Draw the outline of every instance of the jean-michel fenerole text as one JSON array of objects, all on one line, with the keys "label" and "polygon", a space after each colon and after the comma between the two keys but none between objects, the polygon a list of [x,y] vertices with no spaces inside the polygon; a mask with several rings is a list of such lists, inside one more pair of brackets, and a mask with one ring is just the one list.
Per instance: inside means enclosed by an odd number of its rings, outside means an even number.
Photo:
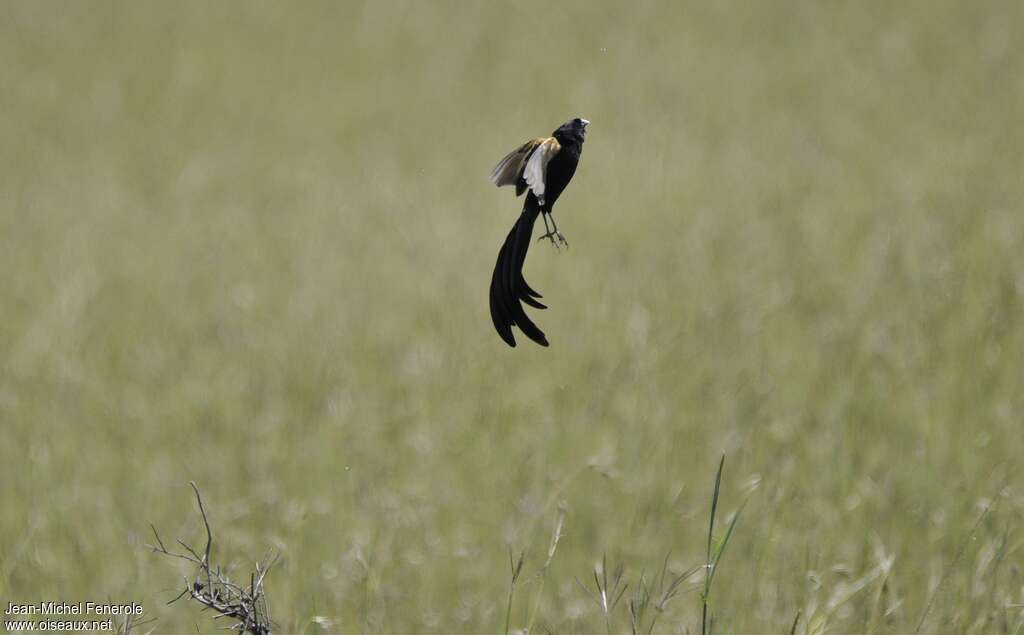
[{"label": "jean-michel fenerole text", "polygon": [[9,602],[5,610],[5,615],[37,615],[41,616],[60,615],[139,615],[143,613],[142,605],[137,603],[104,603],[87,601],[81,602],[63,602],[42,601],[35,603],[19,603]]}]

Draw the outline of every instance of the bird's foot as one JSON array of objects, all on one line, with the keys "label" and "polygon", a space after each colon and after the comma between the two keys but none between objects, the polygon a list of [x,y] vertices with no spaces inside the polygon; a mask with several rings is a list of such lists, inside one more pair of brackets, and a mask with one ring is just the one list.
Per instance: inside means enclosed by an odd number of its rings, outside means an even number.
[{"label": "bird's foot", "polygon": [[547,238],[555,248],[558,249],[562,246],[568,248],[569,244],[564,235],[557,231],[551,231],[546,233],[538,238],[538,242]]},{"label": "bird's foot", "polygon": [[556,232],[551,231],[551,232],[546,233],[538,238],[538,242],[539,242],[547,238],[555,248],[559,250],[559,242],[555,239],[560,235]]}]

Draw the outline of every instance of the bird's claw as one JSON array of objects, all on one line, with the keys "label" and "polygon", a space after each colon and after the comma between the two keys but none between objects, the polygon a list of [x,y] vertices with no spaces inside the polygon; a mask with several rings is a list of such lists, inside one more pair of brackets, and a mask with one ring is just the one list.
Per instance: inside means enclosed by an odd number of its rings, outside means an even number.
[{"label": "bird's claw", "polygon": [[538,242],[547,238],[555,248],[559,250],[560,245],[568,248],[569,244],[564,235],[556,231],[551,231],[539,237]]}]

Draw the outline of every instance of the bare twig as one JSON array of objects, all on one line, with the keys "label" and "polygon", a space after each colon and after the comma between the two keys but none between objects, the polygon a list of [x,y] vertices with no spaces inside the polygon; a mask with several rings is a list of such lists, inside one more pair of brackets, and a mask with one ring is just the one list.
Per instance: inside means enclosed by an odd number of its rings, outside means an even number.
[{"label": "bare twig", "polygon": [[244,587],[232,582],[219,566],[213,565],[211,557],[213,541],[212,531],[207,513],[198,488],[195,483],[191,481],[206,533],[206,542],[202,555],[190,545],[180,540],[175,541],[185,552],[176,552],[168,550],[155,527],[151,525],[155,540],[155,545],[148,545],[153,552],[166,556],[184,560],[194,565],[197,569],[195,579],[190,582],[186,580],[185,590],[168,603],[173,603],[187,595],[206,609],[211,609],[217,613],[216,618],[229,618],[236,621],[227,630],[254,635],[270,635],[272,624],[266,602],[264,584],[267,573],[277,560],[277,556],[269,557],[266,564],[256,563],[255,572],[251,573],[248,585]]}]

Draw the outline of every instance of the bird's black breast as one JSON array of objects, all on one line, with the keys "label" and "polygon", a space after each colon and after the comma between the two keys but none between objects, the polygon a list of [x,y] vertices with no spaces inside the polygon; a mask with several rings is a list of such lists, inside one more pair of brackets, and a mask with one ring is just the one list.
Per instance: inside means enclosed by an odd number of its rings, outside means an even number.
[{"label": "bird's black breast", "polygon": [[580,146],[573,144],[567,147],[563,146],[561,151],[548,163],[545,184],[545,203],[548,210],[553,205],[573,177],[579,162],[581,150]]}]

